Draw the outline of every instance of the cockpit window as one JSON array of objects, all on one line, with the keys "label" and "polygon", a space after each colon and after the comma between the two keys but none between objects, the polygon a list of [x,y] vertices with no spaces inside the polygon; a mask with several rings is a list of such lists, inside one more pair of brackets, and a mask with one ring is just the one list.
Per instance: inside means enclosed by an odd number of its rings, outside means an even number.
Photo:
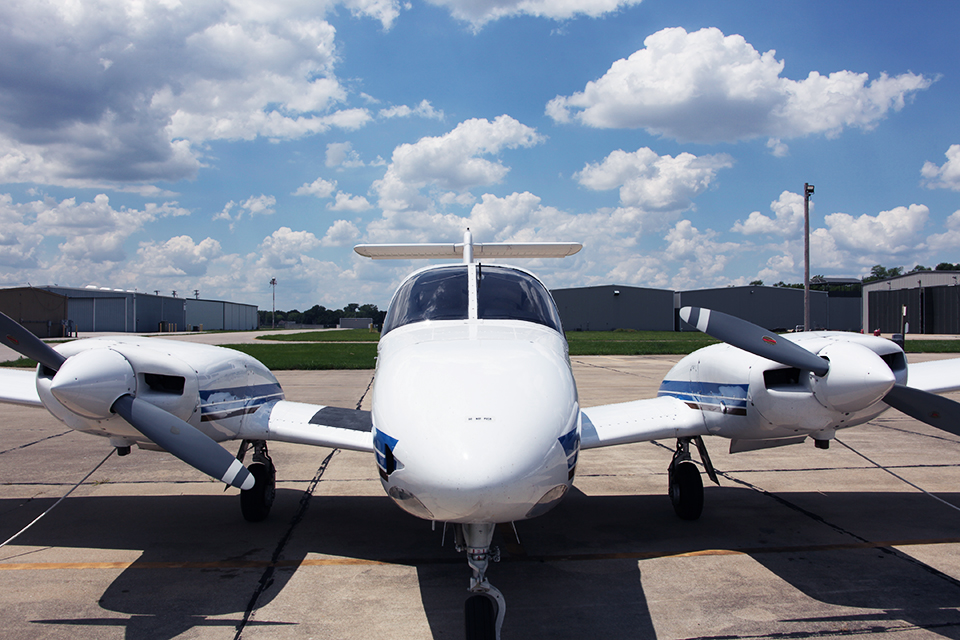
[{"label": "cockpit window", "polygon": [[544,325],[561,332],[561,324],[558,311],[550,295],[539,281],[524,272],[502,267],[483,265],[479,266],[478,295],[478,318],[483,319],[514,319],[532,322]]},{"label": "cockpit window", "polygon": [[467,269],[463,264],[424,271],[407,280],[396,293],[384,323],[383,334],[403,325],[428,320],[465,320],[468,316],[468,307],[469,293]]}]

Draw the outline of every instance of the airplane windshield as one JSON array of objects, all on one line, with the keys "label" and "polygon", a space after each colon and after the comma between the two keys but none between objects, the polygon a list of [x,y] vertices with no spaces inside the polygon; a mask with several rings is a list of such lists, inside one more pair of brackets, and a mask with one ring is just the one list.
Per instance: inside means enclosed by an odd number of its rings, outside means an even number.
[{"label": "airplane windshield", "polygon": [[523,272],[508,268],[482,265],[479,272],[480,278],[478,285],[478,318],[483,319],[510,319],[527,321],[541,324],[562,332],[559,314],[550,295],[539,281]]},{"label": "airplane windshield", "polygon": [[466,268],[461,265],[428,270],[412,277],[402,284],[390,306],[383,328],[383,334],[403,325],[428,320],[465,320],[468,316],[468,277]]}]

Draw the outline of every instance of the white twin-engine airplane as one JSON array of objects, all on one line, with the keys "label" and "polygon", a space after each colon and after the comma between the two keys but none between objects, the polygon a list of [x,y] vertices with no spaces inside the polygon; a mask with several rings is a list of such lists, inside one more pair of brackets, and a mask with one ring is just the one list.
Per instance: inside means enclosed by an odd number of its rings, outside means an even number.
[{"label": "white twin-engine airplane", "polygon": [[[703,485],[689,445],[694,444],[711,479],[717,480],[701,437],[709,434],[730,439],[732,452],[796,443],[810,435],[823,448],[838,430],[872,420],[891,406],[940,429],[960,435],[960,404],[933,394],[960,389],[960,359],[907,365],[902,349],[890,340],[850,333],[814,332],[780,336],[728,315],[692,307],[680,310],[684,321],[727,343],[701,349],[679,361],[662,382],[657,398],[581,409],[557,309],[549,292],[537,278],[523,269],[477,262],[486,258],[564,257],[582,248],[576,243],[475,244],[468,230],[462,243],[415,245],[359,245],[355,251],[371,258],[460,258],[463,263],[429,266],[410,275],[392,297],[379,345],[371,412],[288,402],[274,376],[255,359],[228,349],[158,339],[122,336],[77,340],[51,348],[4,315],[0,322],[2,342],[40,363],[35,373],[10,370],[0,373],[0,401],[42,406],[72,429],[106,437],[124,456],[132,446],[165,450],[213,477],[240,488],[242,513],[249,521],[266,518],[273,500],[276,471],[266,449],[270,440],[372,452],[386,494],[406,511],[420,518],[453,524],[459,550],[465,551],[472,574],[465,612],[468,638],[498,638],[505,609],[503,596],[486,579],[487,564],[499,554],[491,546],[495,525],[539,516],[554,507],[572,487],[581,449],[674,438],[677,448],[669,468],[669,495],[680,518],[695,519],[702,513]],[[217,443],[241,439],[240,453],[235,457]],[[252,448],[252,463],[244,467],[242,458]]]}]

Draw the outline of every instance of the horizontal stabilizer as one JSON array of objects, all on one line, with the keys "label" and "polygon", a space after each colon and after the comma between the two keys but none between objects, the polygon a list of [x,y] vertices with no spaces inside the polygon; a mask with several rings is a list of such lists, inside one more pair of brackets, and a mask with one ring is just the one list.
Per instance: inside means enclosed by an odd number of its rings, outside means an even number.
[{"label": "horizontal stabilizer", "polygon": [[[363,244],[355,246],[355,250],[359,255],[375,259],[457,259],[463,256],[464,243],[424,243],[422,244]],[[474,258],[561,258],[575,254],[582,248],[582,244],[570,242],[537,242],[535,243],[476,243],[472,245]]]}]

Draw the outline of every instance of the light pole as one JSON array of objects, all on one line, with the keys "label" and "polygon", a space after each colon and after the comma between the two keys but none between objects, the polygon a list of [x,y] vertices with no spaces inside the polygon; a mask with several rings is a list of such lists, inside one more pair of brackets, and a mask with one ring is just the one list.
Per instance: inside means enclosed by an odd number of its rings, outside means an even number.
[{"label": "light pole", "polygon": [[272,278],[269,284],[272,286],[272,292],[273,292],[272,296],[273,300],[272,309],[272,329],[275,329],[275,315],[276,311],[275,298],[275,290],[277,283],[276,278]]},{"label": "light pole", "polygon": [[804,331],[811,331],[810,303],[810,254],[809,237],[810,233],[809,222],[809,201],[810,197],[814,192],[814,185],[804,183]]}]

